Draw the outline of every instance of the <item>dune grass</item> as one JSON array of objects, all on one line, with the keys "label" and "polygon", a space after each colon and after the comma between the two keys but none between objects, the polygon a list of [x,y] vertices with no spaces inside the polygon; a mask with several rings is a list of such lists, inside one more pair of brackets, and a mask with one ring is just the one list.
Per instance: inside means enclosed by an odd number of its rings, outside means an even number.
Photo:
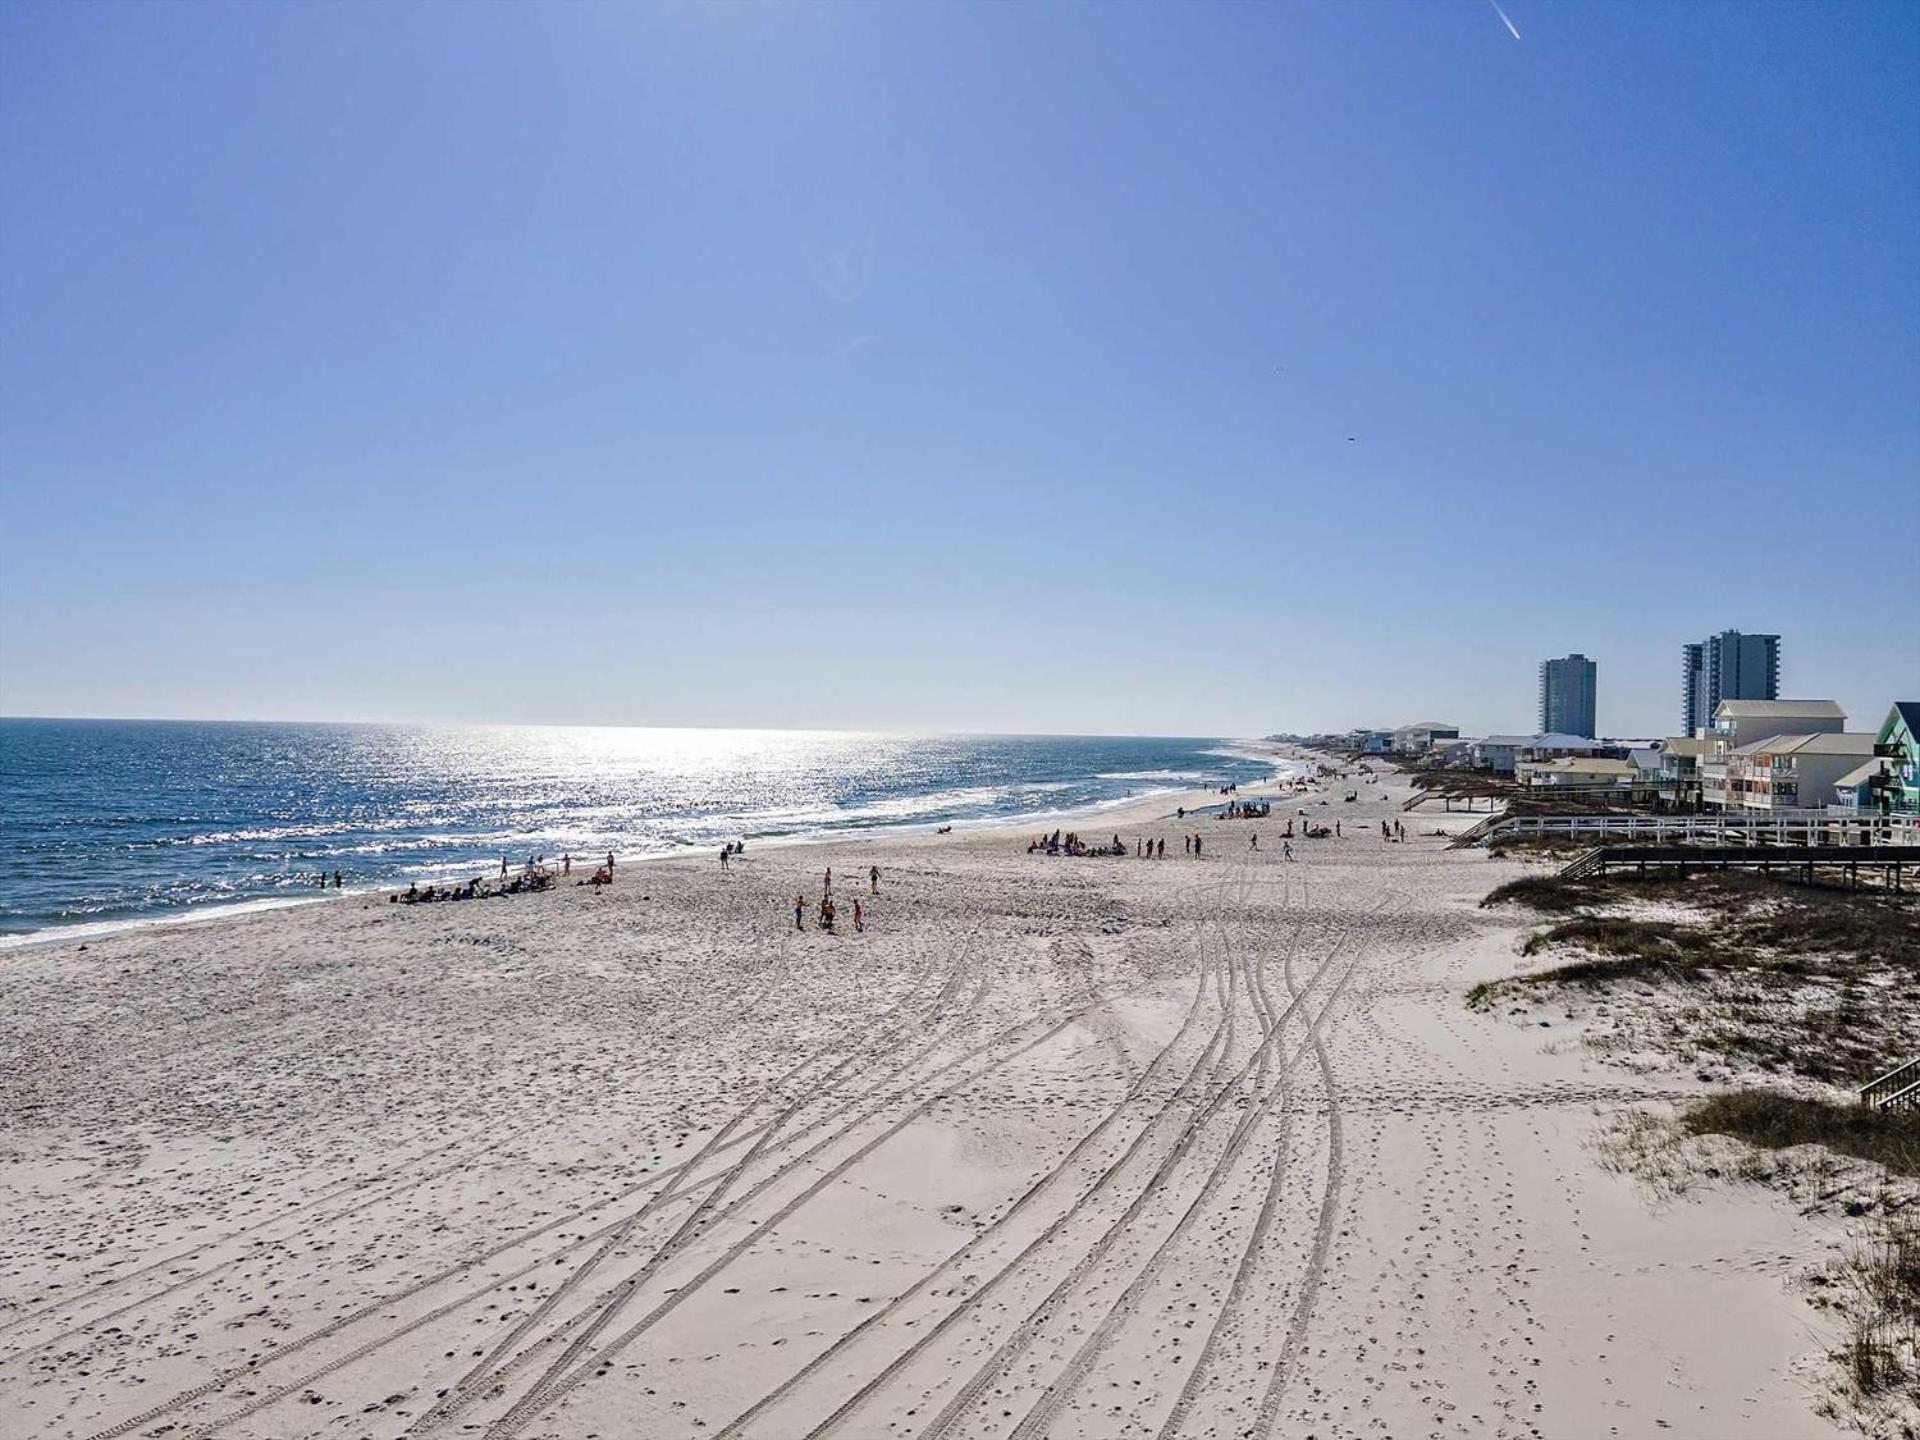
[{"label": "dune grass", "polygon": [[1894,1174],[1920,1178],[1920,1112],[1875,1109],[1856,1104],[1839,1104],[1758,1089],[1745,1089],[1712,1096],[1691,1108],[1682,1117],[1683,1128],[1692,1134],[1727,1134],[1768,1150],[1813,1143],[1882,1166]]},{"label": "dune grass", "polygon": [[[1479,986],[1466,998],[1475,1009],[1491,1010],[1502,996],[1574,986],[1600,1000],[1621,1002],[1615,1016],[1644,1012],[1636,1033],[1653,1047],[1841,1085],[1854,1085],[1920,1051],[1920,898],[1870,890],[1851,890],[1736,872],[1707,872],[1684,877],[1526,877],[1501,886],[1486,897],[1483,906],[1523,906],[1553,920],[1524,941],[1527,957],[1566,953],[1562,963]],[[1687,1000],[1677,1007],[1665,994],[1667,986],[1686,986]],[[1635,913],[1643,901],[1661,902],[1661,913]]]}]

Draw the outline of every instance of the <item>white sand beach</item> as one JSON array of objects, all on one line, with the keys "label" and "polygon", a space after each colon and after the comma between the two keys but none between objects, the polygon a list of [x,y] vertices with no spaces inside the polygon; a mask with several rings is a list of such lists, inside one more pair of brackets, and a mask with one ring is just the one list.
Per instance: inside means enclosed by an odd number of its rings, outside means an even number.
[{"label": "white sand beach", "polygon": [[[614,886],[411,908],[370,897],[17,951],[0,958],[0,1431],[9,1437],[805,1437],[1821,1437],[1811,1377],[1829,1340],[1788,1282],[1836,1233],[1757,1189],[1655,1204],[1595,1161],[1591,1142],[1610,1106],[1694,1094],[1698,1082],[1602,1066],[1551,1021],[1526,1028],[1467,1009],[1467,986],[1511,971],[1523,920],[1476,903],[1522,867],[1444,848],[1445,815],[1401,814],[1392,779],[1344,804],[1338,782],[1261,820],[1173,820],[1168,796],[1087,821],[1089,833],[1165,838],[1165,860],[1030,856],[1023,828],[752,850],[723,874],[713,857],[621,866]],[[828,865],[842,906],[838,934],[793,928],[795,892],[817,900]],[[1283,818],[1300,802],[1345,833],[1280,852]],[[1406,844],[1382,842],[1381,817],[1408,821]]]}]

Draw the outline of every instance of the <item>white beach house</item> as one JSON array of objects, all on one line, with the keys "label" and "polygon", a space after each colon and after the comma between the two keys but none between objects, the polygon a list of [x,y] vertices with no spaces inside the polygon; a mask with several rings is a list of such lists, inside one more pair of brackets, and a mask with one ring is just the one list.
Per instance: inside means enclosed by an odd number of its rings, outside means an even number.
[{"label": "white beach house", "polygon": [[[1696,762],[1702,801],[1709,806],[1741,808],[1730,798],[1727,784],[1729,760],[1739,748],[1779,736],[1843,733],[1847,715],[1835,701],[1799,699],[1785,700],[1723,700],[1715,709],[1711,730],[1701,737],[1709,742],[1709,747]],[[1825,804],[1824,795],[1812,805]],[[1829,778],[1836,781],[1843,770]]]},{"label": "white beach house", "polygon": [[1724,808],[1767,811],[1817,809],[1828,805],[1838,782],[1873,758],[1875,737],[1868,733],[1819,733],[1774,736],[1738,747],[1724,760]]},{"label": "white beach house", "polygon": [[1524,760],[1517,762],[1515,776],[1521,784],[1536,788],[1615,786],[1630,786],[1639,779],[1639,767],[1631,760],[1568,755],[1546,760]]},{"label": "white beach house", "polygon": [[1493,735],[1471,742],[1472,761],[1477,768],[1500,773],[1514,773],[1519,761],[1589,754],[1604,747],[1596,740],[1571,734],[1538,733],[1530,735]]}]

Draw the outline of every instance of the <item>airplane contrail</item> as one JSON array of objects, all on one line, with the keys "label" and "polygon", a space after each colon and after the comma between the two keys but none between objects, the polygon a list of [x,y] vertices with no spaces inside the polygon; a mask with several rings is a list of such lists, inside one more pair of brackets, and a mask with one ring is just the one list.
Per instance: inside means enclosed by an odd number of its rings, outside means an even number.
[{"label": "airplane contrail", "polygon": [[1497,0],[1489,0],[1501,20],[1516,41],[1520,40],[1521,36]]}]

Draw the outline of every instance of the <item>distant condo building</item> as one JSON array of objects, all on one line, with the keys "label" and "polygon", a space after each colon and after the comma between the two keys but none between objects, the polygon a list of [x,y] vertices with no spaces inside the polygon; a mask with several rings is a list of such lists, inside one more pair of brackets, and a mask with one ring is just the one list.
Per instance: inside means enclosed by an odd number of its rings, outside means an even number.
[{"label": "distant condo building", "polygon": [[1683,645],[1683,736],[1692,737],[1713,725],[1715,709],[1724,700],[1774,700],[1779,698],[1779,636],[1775,634],[1747,634],[1731,629],[1697,643]]},{"label": "distant condo building", "polygon": [[1538,726],[1541,732],[1593,739],[1596,733],[1597,666],[1595,662],[1577,652],[1565,657],[1541,661],[1539,668]]}]

